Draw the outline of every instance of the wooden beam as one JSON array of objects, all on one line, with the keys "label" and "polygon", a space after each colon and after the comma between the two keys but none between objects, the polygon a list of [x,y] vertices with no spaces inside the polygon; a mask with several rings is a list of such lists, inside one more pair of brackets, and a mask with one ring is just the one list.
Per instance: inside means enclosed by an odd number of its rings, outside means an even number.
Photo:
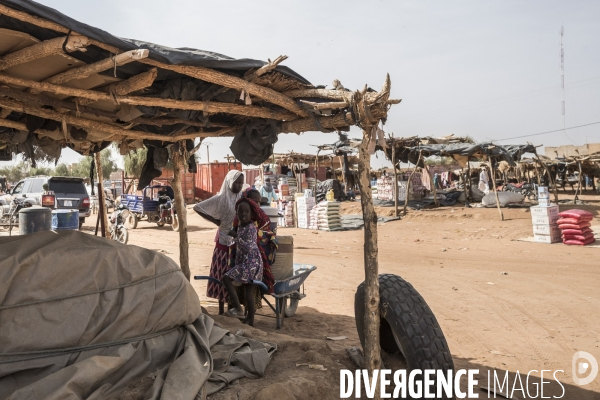
[{"label": "wooden beam", "polygon": [[487,158],[490,165],[490,169],[493,187],[497,206],[501,219],[501,221],[504,221],[504,217],[501,208],[498,195],[496,182],[495,175],[495,170],[494,170],[492,161],[489,155],[488,154]]},{"label": "wooden beam", "polygon": [[90,43],[87,37],[75,34],[72,34],[67,37],[60,37],[43,41],[6,55],[0,59],[0,70],[5,70],[11,67],[56,54],[60,54],[64,52],[63,45],[65,50],[69,52],[85,49]]},{"label": "wooden beam", "polygon": [[[125,95],[151,86],[156,78],[157,76],[157,68],[153,68],[150,70],[131,77],[126,80],[112,84],[108,86],[98,89],[100,91],[117,95]],[[86,105],[95,102],[95,100],[87,99],[80,99],[79,104]]]},{"label": "wooden beam", "polygon": [[[119,138],[119,140],[124,138],[133,139],[150,139],[171,142],[199,137],[200,133],[196,132],[195,133],[169,136],[130,130],[126,130],[115,126],[100,122],[72,116],[47,109],[32,106],[8,99],[0,99],[0,107],[5,107],[12,110],[36,116],[61,122],[65,121],[68,125],[76,126],[88,130],[94,130],[107,133],[112,135],[104,139],[115,141]],[[203,135],[210,136],[222,134],[220,130],[216,132],[202,133]],[[235,128],[226,128],[225,134],[230,132]]]},{"label": "wooden beam", "polygon": [[184,167],[186,160],[182,159],[185,157],[178,151],[185,148],[185,142],[178,142],[178,145],[171,146],[171,157],[173,162],[174,174],[172,185],[175,199],[175,208],[179,226],[180,267],[188,281],[191,279],[191,274],[189,264],[189,244],[187,230],[187,210],[185,207],[185,202],[181,182],[181,172]]},{"label": "wooden beam", "polygon": [[206,123],[198,121],[193,121],[181,118],[172,118],[168,117],[160,118],[154,118],[140,117],[131,121],[129,121],[137,125],[141,124],[143,125],[162,126],[166,125],[185,124],[191,126],[199,127],[204,128],[217,128],[230,127],[230,125],[221,123],[214,123],[212,122]]},{"label": "wooden beam", "polygon": [[83,79],[89,77],[90,75],[105,71],[114,67],[124,65],[128,63],[148,57],[149,50],[143,49],[137,49],[135,50],[131,50],[103,60],[90,64],[75,68],[69,70],[53,76],[44,80],[44,82],[55,84],[59,84],[71,81],[77,79]]},{"label": "wooden beam", "polygon": [[[364,255],[365,289],[364,337],[365,337],[364,349],[366,368],[372,378],[374,371],[381,368],[380,341],[380,317],[379,308],[380,302],[378,268],[377,223],[377,216],[373,206],[372,197],[372,191],[370,187],[370,163],[369,140],[375,140],[368,130],[363,130],[363,139],[359,148],[359,160],[358,164],[359,178],[359,187],[361,195],[361,202],[364,224]],[[376,388],[379,385],[375,381]]]},{"label": "wooden beam", "polygon": [[261,118],[280,120],[291,120],[296,116],[288,112],[281,112],[262,107],[231,104],[225,103],[194,101],[187,101],[147,97],[125,96],[112,96],[108,94],[90,90],[80,89],[61,86],[43,82],[37,82],[13,77],[5,75],[0,75],[0,82],[18,86],[23,86],[31,88],[41,92],[46,91],[61,95],[85,98],[93,100],[101,100],[112,101],[115,99],[122,104],[139,105],[170,108],[175,109],[202,111],[210,113],[224,113]]},{"label": "wooden beam", "polygon": [[330,102],[320,103],[303,100],[300,100],[301,103],[306,104],[312,108],[316,110],[320,110],[335,109],[345,108],[349,106],[349,103],[345,102],[346,101],[338,102]]},{"label": "wooden beam", "polygon": [[252,95],[260,98],[268,102],[278,105],[295,114],[306,118],[310,115],[298,105],[290,98],[274,90],[247,81],[243,79],[210,69],[196,66],[171,65],[162,63],[151,59],[146,59],[141,62],[185,75],[208,82],[238,90],[243,90]]},{"label": "wooden beam", "polygon": [[[21,131],[28,131],[28,130],[25,124],[20,122],[13,121],[4,119],[0,119],[0,126],[15,129]],[[38,129],[34,132],[41,135],[52,135],[55,134],[51,132],[46,130]]]},{"label": "wooden beam", "polygon": [[108,237],[108,210],[106,205],[104,188],[103,183],[104,178],[103,177],[101,158],[100,152],[96,152],[94,155],[94,159],[97,173],[98,187],[98,198],[100,202],[98,218],[100,219],[101,231],[102,237]]}]

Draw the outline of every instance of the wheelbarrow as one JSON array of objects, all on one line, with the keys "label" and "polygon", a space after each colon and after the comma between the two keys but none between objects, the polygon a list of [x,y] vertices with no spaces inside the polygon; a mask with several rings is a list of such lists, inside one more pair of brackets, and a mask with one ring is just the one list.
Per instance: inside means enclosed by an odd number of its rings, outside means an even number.
[{"label": "wheelbarrow", "polygon": [[[299,301],[307,295],[304,292],[304,282],[311,272],[316,271],[316,266],[304,264],[293,264],[293,276],[283,280],[275,281],[274,288],[274,293],[268,293],[268,287],[261,281],[253,281],[253,283],[260,291],[262,300],[266,302],[275,314],[276,322],[276,328],[279,329],[283,326],[284,317],[291,317],[296,313]],[[223,283],[219,280],[209,276],[194,276],[194,280],[207,280],[222,285]],[[275,305],[273,306],[266,296],[269,295],[273,297]]]}]

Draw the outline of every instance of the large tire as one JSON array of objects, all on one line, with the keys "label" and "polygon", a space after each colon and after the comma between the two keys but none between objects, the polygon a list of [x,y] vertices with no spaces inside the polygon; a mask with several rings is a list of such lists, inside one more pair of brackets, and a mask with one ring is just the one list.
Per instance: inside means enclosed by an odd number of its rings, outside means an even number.
[{"label": "large tire", "polygon": [[[448,345],[440,327],[433,313],[423,298],[412,285],[397,275],[389,274],[379,274],[381,323],[380,330],[380,346],[387,354],[403,358],[408,371],[415,369],[427,369],[454,370],[453,362]],[[365,283],[363,282],[357,289],[355,296],[355,316],[357,329],[360,340],[364,349]]]},{"label": "large tire", "polygon": [[133,212],[129,212],[125,220],[126,224],[128,229],[136,229],[138,224],[139,219],[138,219],[137,215]]},{"label": "large tire", "polygon": [[117,229],[118,230],[114,233],[114,237],[113,239],[125,245],[128,241],[128,232],[127,228],[123,227],[121,227]]}]

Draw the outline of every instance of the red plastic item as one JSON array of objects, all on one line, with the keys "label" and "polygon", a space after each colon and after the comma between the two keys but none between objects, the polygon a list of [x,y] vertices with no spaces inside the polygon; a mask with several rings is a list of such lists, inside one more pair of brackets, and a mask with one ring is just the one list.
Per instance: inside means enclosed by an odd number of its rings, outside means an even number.
[{"label": "red plastic item", "polygon": [[586,221],[587,222],[581,222],[578,224],[559,224],[559,229],[563,230],[568,229],[576,229],[581,230],[579,229],[587,228],[591,226],[590,222]]},{"label": "red plastic item", "polygon": [[594,241],[595,243],[595,238],[591,238],[584,241],[576,240],[564,240],[563,243],[569,245],[581,245],[581,246],[593,243]]},{"label": "red plastic item", "polygon": [[563,236],[574,235],[585,235],[589,233],[593,234],[592,230],[589,228],[585,228],[581,229],[569,229],[561,230]]}]

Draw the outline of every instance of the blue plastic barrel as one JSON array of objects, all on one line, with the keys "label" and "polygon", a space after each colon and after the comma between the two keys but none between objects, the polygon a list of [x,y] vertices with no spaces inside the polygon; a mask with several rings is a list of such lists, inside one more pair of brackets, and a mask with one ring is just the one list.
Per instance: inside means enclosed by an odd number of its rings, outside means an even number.
[{"label": "blue plastic barrel", "polygon": [[28,207],[30,208],[25,208],[19,211],[19,235],[25,235],[41,231],[51,231],[51,226],[52,216],[51,209],[44,207]]},{"label": "blue plastic barrel", "polygon": [[79,210],[68,210],[60,209],[58,210],[52,210],[52,230],[79,230]]}]

